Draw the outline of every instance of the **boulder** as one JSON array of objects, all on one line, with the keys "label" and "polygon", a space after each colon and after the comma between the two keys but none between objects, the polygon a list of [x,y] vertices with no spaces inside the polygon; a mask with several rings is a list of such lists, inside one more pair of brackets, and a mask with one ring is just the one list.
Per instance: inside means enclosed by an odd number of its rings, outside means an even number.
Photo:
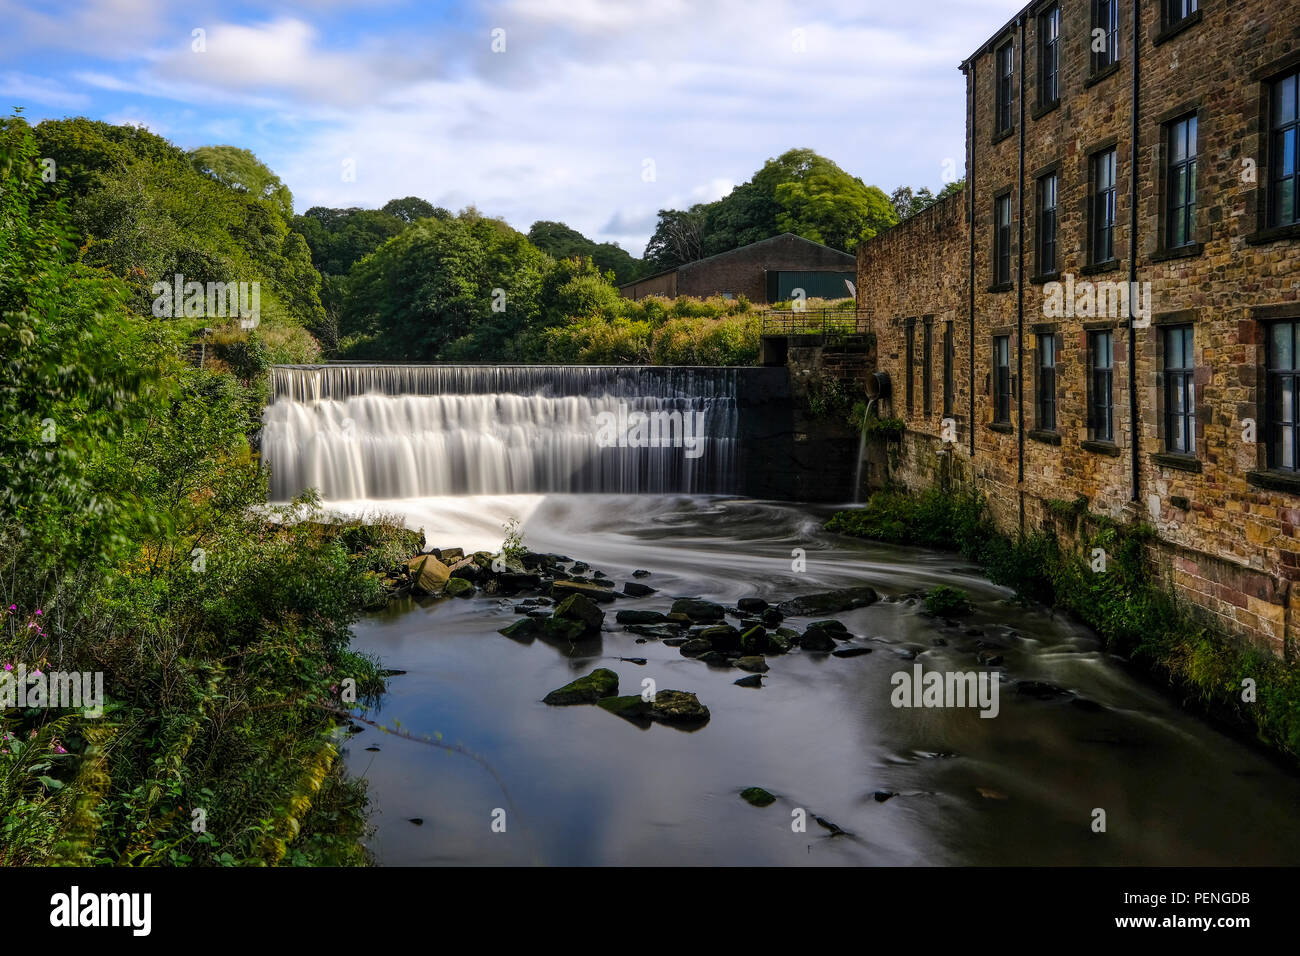
[{"label": "boulder", "polygon": [[762,675],[755,673],[738,679],[733,683],[738,686],[748,688],[762,688]]},{"label": "boulder", "polygon": [[525,617],[503,628],[499,629],[498,633],[516,640],[530,642],[543,634],[543,625],[542,621],[529,617]]},{"label": "boulder", "polygon": [[833,656],[844,658],[854,657],[872,653],[872,648],[860,646],[847,646],[837,648],[831,652]]},{"label": "boulder", "polygon": [[463,558],[450,565],[450,577],[464,579],[474,582],[480,581],[485,575],[483,570],[470,558]]},{"label": "boulder", "polygon": [[690,724],[708,722],[710,715],[708,708],[701,704],[695,694],[673,690],[658,690],[649,706],[648,716],[661,722],[679,724]]},{"label": "boulder", "polygon": [[771,793],[760,787],[750,787],[740,792],[740,795],[745,801],[756,807],[765,807],[775,802],[775,798]]},{"label": "boulder", "polygon": [[642,569],[638,569],[633,571],[633,577],[637,578],[641,578],[650,576],[651,572],[647,570]]},{"label": "boulder", "polygon": [[460,561],[465,557],[463,549],[459,547],[450,547],[452,548],[434,549],[436,556],[445,564],[450,566]]},{"label": "boulder", "polygon": [[635,582],[625,582],[623,589],[623,593],[631,597],[643,597],[656,593],[657,589]]},{"label": "boulder", "polygon": [[692,657],[697,657],[705,653],[713,650],[713,645],[709,640],[701,638],[692,638],[680,645],[679,650],[683,656]]},{"label": "boulder", "polygon": [[769,607],[762,612],[760,616],[762,623],[768,627],[777,627],[785,617],[777,607]]},{"label": "boulder", "polygon": [[786,616],[808,616],[841,612],[870,605],[878,600],[878,595],[873,588],[866,586],[851,588],[802,596],[778,604],[778,610]]},{"label": "boulder", "polygon": [[616,695],[618,688],[618,677],[616,673],[606,668],[598,668],[591,673],[549,693],[542,701],[549,705],[567,705],[593,703],[598,700]]},{"label": "boulder", "polygon": [[476,587],[472,582],[464,578],[450,578],[444,587],[443,593],[445,597],[471,597],[476,591]]},{"label": "boulder", "polygon": [[496,576],[493,582],[495,586],[495,592],[508,596],[527,591],[535,591],[541,588],[542,580],[539,574],[520,571],[507,571]]},{"label": "boulder", "polygon": [[692,621],[722,621],[725,616],[725,609],[722,605],[707,601],[692,599],[678,599],[672,604],[671,611],[675,614],[684,614]]},{"label": "boulder", "polygon": [[699,638],[708,641],[713,649],[719,651],[735,650],[741,647],[741,636],[740,631],[730,625],[722,624],[704,628],[699,634]]},{"label": "boulder", "polygon": [[743,632],[740,639],[740,648],[747,654],[763,654],[767,649],[768,642],[766,629],[761,626],[756,626],[748,629]]},{"label": "boulder", "polygon": [[413,590],[417,593],[429,595],[440,593],[450,577],[450,569],[435,557],[428,555],[414,558],[407,564],[413,584]]},{"label": "boulder", "polygon": [[575,642],[590,634],[585,623],[580,620],[557,618],[552,616],[542,620],[543,634],[549,639],[556,641],[567,641],[571,643]]},{"label": "boulder", "polygon": [[789,652],[797,643],[800,637],[798,633],[788,628],[780,628],[768,633],[766,637],[767,645],[767,654],[783,654]]},{"label": "boulder", "polygon": [[551,586],[552,594],[558,599],[570,594],[579,593],[599,603],[612,603],[615,599],[615,594],[611,589],[588,582],[561,579],[553,582]]},{"label": "boulder", "polygon": [[585,632],[592,633],[598,633],[603,626],[605,614],[591,599],[580,593],[570,594],[554,608],[553,618],[564,620],[575,621],[583,624]]},{"label": "boulder", "polygon": [[770,605],[766,600],[756,597],[746,597],[737,600],[737,607],[740,611],[750,613],[760,613],[767,609]]},{"label": "boulder", "polygon": [[836,646],[833,638],[827,630],[818,628],[810,628],[799,638],[799,644],[802,649],[809,651],[826,652],[833,651]]},{"label": "boulder", "polygon": [[763,657],[758,655],[744,656],[737,659],[734,663],[737,668],[752,673],[759,674],[766,673],[769,669]]}]

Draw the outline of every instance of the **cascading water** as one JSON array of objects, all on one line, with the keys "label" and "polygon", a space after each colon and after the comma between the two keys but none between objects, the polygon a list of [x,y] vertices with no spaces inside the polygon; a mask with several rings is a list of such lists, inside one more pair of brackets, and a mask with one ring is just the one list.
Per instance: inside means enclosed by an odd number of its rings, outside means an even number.
[{"label": "cascading water", "polygon": [[390,499],[453,495],[599,492],[727,494],[736,491],[738,418],[735,369],[577,366],[330,366],[277,366],[271,371],[272,401],[265,410],[261,446],[271,474],[271,499],[283,502],[311,486],[326,500]]}]

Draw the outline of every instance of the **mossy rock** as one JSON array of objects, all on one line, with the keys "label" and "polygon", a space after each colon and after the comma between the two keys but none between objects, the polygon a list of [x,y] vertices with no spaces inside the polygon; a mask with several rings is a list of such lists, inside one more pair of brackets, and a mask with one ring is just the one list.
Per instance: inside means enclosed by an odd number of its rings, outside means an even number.
[{"label": "mossy rock", "polygon": [[618,688],[618,677],[616,673],[606,668],[598,668],[589,674],[549,693],[543,700],[545,704],[559,706],[590,703],[616,695]]},{"label": "mossy rock", "polygon": [[745,630],[740,639],[740,649],[746,654],[763,654],[768,648],[768,638],[766,629],[761,626],[755,626]]},{"label": "mossy rock", "polygon": [[649,720],[647,713],[649,706],[639,695],[631,695],[627,696],[616,696],[606,697],[596,701],[598,707],[635,722],[648,724]]},{"label": "mossy rock", "polygon": [[569,580],[557,580],[552,583],[551,588],[552,595],[557,599],[576,593],[581,594],[593,601],[600,603],[612,603],[616,598],[615,592],[610,588],[605,587],[589,582]]},{"label": "mossy rock", "polygon": [[543,620],[530,617],[524,617],[505,627],[498,630],[498,633],[516,640],[530,642],[544,633]]},{"label": "mossy rock", "polygon": [[726,611],[722,605],[708,601],[692,599],[677,599],[672,605],[671,612],[675,614],[685,614],[690,620],[699,622],[720,621],[724,619]]},{"label": "mossy rock", "polygon": [[581,621],[561,619],[552,616],[545,618],[538,619],[542,625],[543,634],[550,640],[557,641],[577,642],[589,633],[585,624]]},{"label": "mossy rock", "polygon": [[418,593],[431,595],[440,594],[450,575],[450,569],[436,558],[430,555],[413,557],[408,563],[408,567],[413,584],[413,589]]},{"label": "mossy rock", "polygon": [[751,656],[742,656],[734,661],[734,665],[738,668],[747,672],[759,674],[765,673],[770,669],[763,657],[758,655]]},{"label": "mossy rock", "polygon": [[470,581],[464,578],[453,577],[448,580],[444,588],[443,593],[445,597],[471,597],[477,590],[474,584]]},{"label": "mossy rock", "polygon": [[580,622],[588,633],[596,633],[600,631],[603,625],[605,614],[591,599],[580,593],[574,593],[564,598],[556,607],[553,615],[555,619]]},{"label": "mossy rock", "polygon": [[738,650],[741,645],[741,632],[733,626],[726,624],[721,624],[704,628],[697,636],[701,639],[709,641],[713,649],[717,651],[725,651]]},{"label": "mossy rock", "polygon": [[630,625],[644,625],[664,623],[667,619],[663,612],[648,610],[621,610],[616,613],[616,623]]},{"label": "mossy rock", "polygon": [[692,638],[680,645],[679,651],[683,656],[690,657],[698,657],[713,650],[713,646],[711,642],[703,638]]},{"label": "mossy rock", "polygon": [[965,591],[943,585],[939,585],[928,592],[924,602],[927,611],[940,617],[950,617],[966,615],[974,611]]},{"label": "mossy rock", "polygon": [[710,713],[707,707],[702,704],[694,693],[671,690],[658,690],[649,706],[648,717],[665,723],[680,724],[697,724],[707,722],[710,718]]},{"label": "mossy rock", "polygon": [[802,596],[782,603],[778,606],[779,611],[786,616],[808,616],[841,612],[867,606],[878,601],[878,593],[872,587],[862,586]]},{"label": "mossy rock", "polygon": [[765,807],[774,803],[776,799],[774,795],[762,788],[758,787],[750,787],[740,792],[740,796],[747,802],[756,807]]}]

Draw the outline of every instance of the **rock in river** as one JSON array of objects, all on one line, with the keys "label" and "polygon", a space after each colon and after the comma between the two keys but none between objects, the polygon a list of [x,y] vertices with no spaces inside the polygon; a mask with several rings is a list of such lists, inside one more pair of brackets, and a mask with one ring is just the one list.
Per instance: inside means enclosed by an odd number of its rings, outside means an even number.
[{"label": "rock in river", "polygon": [[616,616],[616,622],[625,625],[635,625],[658,624],[666,621],[666,617],[662,612],[649,610],[636,610],[628,609],[617,611]]},{"label": "rock in river", "polygon": [[476,591],[475,585],[468,579],[460,577],[452,577],[447,582],[444,588],[443,594],[447,597],[471,597]]},{"label": "rock in river", "polygon": [[657,589],[635,582],[625,582],[622,592],[630,597],[643,597],[655,593]]},{"label": "rock in river", "polygon": [[769,668],[762,656],[756,655],[750,656],[743,656],[734,661],[734,665],[738,668],[745,671],[753,673],[760,674],[767,672]]},{"label": "rock in river", "polygon": [[873,588],[866,586],[851,588],[802,596],[781,603],[778,608],[785,616],[806,616],[835,613],[867,606],[878,601],[878,595]]},{"label": "rock in river", "polygon": [[551,586],[552,593],[558,599],[570,594],[579,593],[599,603],[612,603],[617,597],[612,589],[600,586],[593,583],[569,580],[556,580]]},{"label": "rock in river", "polygon": [[569,705],[595,702],[616,695],[618,687],[618,678],[616,673],[606,668],[598,668],[591,673],[549,693],[542,701],[550,705]]},{"label": "rock in river", "polygon": [[603,625],[605,612],[599,609],[593,601],[582,593],[573,593],[563,599],[554,610],[554,619],[576,621],[581,623],[587,633],[598,633]]},{"label": "rock in river", "polygon": [[436,558],[430,555],[413,558],[407,563],[413,583],[413,587],[416,592],[430,595],[440,593],[450,575],[450,569]]},{"label": "rock in river", "polygon": [[679,599],[673,602],[671,609],[672,613],[685,614],[693,621],[722,621],[725,615],[725,608],[718,604],[707,601],[691,599]]},{"label": "rock in river", "polygon": [[596,702],[604,709],[633,721],[653,720],[669,724],[686,725],[703,724],[709,720],[709,709],[701,704],[694,693],[671,690],[659,690],[652,701],[647,702],[637,695],[604,698]]},{"label": "rock in river", "polygon": [[760,787],[750,787],[740,792],[740,796],[750,804],[757,807],[765,807],[775,802],[775,798],[771,793]]}]

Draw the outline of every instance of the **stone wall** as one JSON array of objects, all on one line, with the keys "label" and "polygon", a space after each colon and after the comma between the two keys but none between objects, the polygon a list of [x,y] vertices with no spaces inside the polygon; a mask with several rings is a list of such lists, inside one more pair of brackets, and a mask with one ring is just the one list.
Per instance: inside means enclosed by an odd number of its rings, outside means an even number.
[{"label": "stone wall", "polygon": [[[1261,429],[1267,418],[1264,367],[1269,322],[1300,317],[1300,228],[1267,230],[1262,211],[1269,170],[1267,126],[1271,80],[1300,66],[1300,6],[1264,0],[1212,3],[1175,29],[1161,22],[1161,3],[1120,0],[1119,64],[1094,74],[1088,48],[1090,4],[1082,0],[1062,2],[1060,103],[1040,103],[1037,76],[1041,3],[1027,8],[965,63],[968,93],[967,190],[863,245],[859,252],[859,308],[868,313],[879,343],[879,364],[894,380],[892,411],[909,425],[891,477],[913,487],[957,476],[988,495],[995,520],[1004,530],[1035,529],[1052,520],[1044,503],[1084,495],[1092,512],[1154,525],[1159,537],[1152,556],[1174,587],[1221,626],[1279,654],[1293,654],[1300,636],[1299,473],[1268,468]],[[1164,421],[1163,335],[1171,324],[1192,327],[1196,430],[1194,455],[1171,454]],[[1194,114],[1198,121],[1195,242],[1178,249],[1167,248],[1167,123]],[[1150,292],[1150,315],[1132,324],[1126,314],[1058,315],[1049,305],[1054,282],[1129,282],[1131,272]],[[942,414],[921,408],[925,316],[940,326],[952,320],[957,352],[952,442],[942,442]],[[1088,333],[1111,330],[1114,342],[1114,439],[1106,442],[1088,434]],[[1090,157],[1113,146],[1116,156],[1114,259],[1099,262],[1089,249]],[[1038,262],[1037,179],[1054,170],[1059,183],[1055,274]],[[1049,335],[1056,343],[1056,428],[1041,428],[1037,418],[1037,349]],[[995,51],[1009,39],[1014,51],[1012,128],[995,133]],[[1009,337],[1012,389],[1010,422],[994,423],[993,338]],[[994,277],[994,203],[1002,195],[1010,196],[1010,283]],[[905,408],[907,320],[913,320],[913,410]],[[1133,148],[1133,10],[1138,12],[1136,163]],[[942,334],[934,332],[930,350],[933,381],[942,383]],[[1130,254],[1133,181],[1136,185],[1136,262]],[[1259,442],[1247,440],[1253,422]]]}]

